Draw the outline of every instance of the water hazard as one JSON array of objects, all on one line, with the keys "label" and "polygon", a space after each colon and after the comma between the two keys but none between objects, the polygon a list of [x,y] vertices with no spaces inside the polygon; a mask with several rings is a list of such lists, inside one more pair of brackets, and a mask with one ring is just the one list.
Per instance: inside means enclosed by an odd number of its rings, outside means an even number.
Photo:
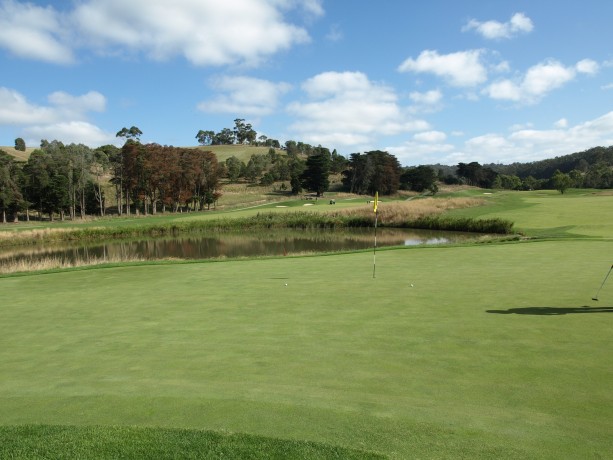
[{"label": "water hazard", "polygon": [[[350,229],[352,230],[304,231],[276,231],[240,233],[218,233],[203,235],[194,235],[166,238],[149,238],[137,240],[117,240],[91,244],[79,243],[6,248],[0,250],[0,264],[25,260],[31,262],[48,259],[57,259],[69,262],[100,260],[117,261],[128,260],[235,258],[261,256],[275,256],[310,253],[321,253],[367,249],[374,247],[374,229]],[[398,246],[433,245],[467,242],[476,239],[479,235],[457,232],[446,232],[387,229],[377,229],[376,241],[377,247]]]}]

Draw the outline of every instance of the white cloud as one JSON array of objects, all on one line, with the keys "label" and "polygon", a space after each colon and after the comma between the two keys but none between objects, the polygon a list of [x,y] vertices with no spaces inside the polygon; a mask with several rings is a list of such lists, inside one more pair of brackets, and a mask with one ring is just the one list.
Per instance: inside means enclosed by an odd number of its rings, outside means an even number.
[{"label": "white cloud", "polygon": [[275,83],[265,80],[249,77],[239,76],[231,77],[227,76],[213,79],[210,84],[214,89],[223,93],[208,101],[202,101],[197,107],[204,112],[219,113],[229,113],[249,115],[267,115],[272,113],[278,108],[280,96],[291,90],[291,85],[284,83]]},{"label": "white cloud", "polygon": [[397,68],[401,72],[432,73],[447,80],[451,85],[463,87],[468,87],[483,83],[487,80],[487,71],[485,67],[481,62],[482,50],[471,50],[441,55],[435,50],[423,50],[417,58],[418,59],[408,58]]},{"label": "white cloud", "polygon": [[49,102],[53,105],[64,110],[68,110],[73,113],[82,113],[92,111],[103,112],[106,108],[106,98],[98,92],[92,91],[80,96],[74,96],[64,92],[59,91],[51,94],[48,97]]},{"label": "white cloud", "polygon": [[525,129],[532,128],[533,126],[533,124],[529,122],[527,123],[518,123],[513,125],[509,127],[509,131],[513,132],[515,131],[519,131]]},{"label": "white cloud", "polygon": [[30,3],[20,3],[13,0],[1,0],[0,5],[0,47],[4,47],[12,54],[19,57],[61,64],[67,64],[74,61],[73,51],[67,44],[67,33],[60,14],[51,7],[40,7]]},{"label": "white cloud", "polygon": [[461,144],[447,138],[444,133],[436,131],[419,132],[411,140],[398,146],[386,147],[387,151],[395,155],[403,165],[427,164],[441,163],[454,166],[459,162],[501,163],[508,164],[515,162],[530,162],[578,152],[597,146],[606,146],[613,145],[613,110],[595,119],[571,126],[565,118],[557,121],[554,129],[536,130],[531,123],[513,125],[506,134],[492,132],[470,138]]},{"label": "white cloud", "polygon": [[28,137],[28,144],[36,144],[42,139],[56,139],[66,143],[82,143],[91,146],[115,142],[114,135],[104,132],[99,128],[87,121],[87,113],[92,111],[101,112],[106,109],[106,98],[98,92],[91,91],[83,95],[74,96],[64,92],[54,92],[48,96],[49,105],[44,106],[31,103],[20,93],[12,89],[0,87],[0,125],[15,125],[23,127],[24,137]]},{"label": "white cloud", "polygon": [[24,128],[24,136],[29,139],[28,144],[37,144],[41,139],[54,140],[58,140],[66,144],[74,143],[77,144],[83,144],[94,148],[102,145],[115,143],[117,140],[114,134],[102,130],[98,127],[90,123],[83,121],[70,121],[44,125],[35,125]]},{"label": "white cloud", "polygon": [[[400,163],[406,166],[424,164],[434,164],[439,163],[441,159],[441,155],[448,159],[456,149],[454,145],[446,143],[425,143],[413,141],[408,141],[399,146],[388,146],[384,150],[397,157]],[[457,163],[453,161],[445,164],[453,165]]]},{"label": "white cloud", "polygon": [[290,127],[290,132],[307,143],[351,147],[371,145],[379,136],[399,134],[405,132],[428,130],[428,122],[410,117],[407,112],[399,106],[395,92],[387,86],[371,82],[365,74],[358,72],[325,72],[306,81],[302,86],[307,98],[307,102],[294,102],[288,106],[288,112],[297,119]]},{"label": "white cloud", "polygon": [[601,86],[601,89],[606,90],[608,90],[613,89],[613,83],[611,83]]},{"label": "white cloud", "polygon": [[0,87],[0,125],[20,125],[38,123],[51,123],[57,119],[57,114],[53,108],[37,106],[28,102],[24,96],[17,91],[4,87]]},{"label": "white cloud", "polygon": [[431,90],[423,93],[417,92],[411,92],[409,96],[412,101],[418,104],[425,105],[435,105],[439,103],[442,99],[443,95],[441,91],[437,89],[438,90]]},{"label": "white cloud", "polygon": [[517,80],[513,80],[507,79],[495,82],[486,87],[483,92],[493,99],[508,100],[520,102],[533,103],[538,101],[548,93],[560,87],[573,80],[576,76],[576,72],[575,67],[567,67],[556,61],[550,60],[531,67],[521,79]]},{"label": "white cloud", "polygon": [[428,143],[440,143],[446,140],[447,137],[445,133],[438,131],[430,130],[432,131],[427,131],[415,134],[413,138],[415,141]]},{"label": "white cloud", "polygon": [[0,0],[0,46],[19,57],[63,64],[74,62],[76,48],[92,48],[103,54],[144,54],[153,60],[166,60],[180,55],[195,65],[219,65],[240,64],[254,65],[279,52],[290,49],[294,45],[311,41],[305,28],[289,23],[284,16],[289,10],[300,9],[313,19],[324,14],[321,0],[305,0],[300,2],[287,0],[236,0],[221,2],[214,0],[130,0],[84,0],[77,2],[71,10],[60,12],[50,6],[44,7],[12,0]]},{"label": "white cloud", "polygon": [[[282,10],[297,7],[295,3],[276,0],[235,0],[223,2],[216,0],[175,0],[171,2],[164,0],[87,0],[76,5],[72,18],[75,25],[86,40],[103,51],[121,51],[142,52],[154,60],[163,60],[180,55],[197,65],[257,64],[263,59],[283,50],[289,49],[292,45],[309,41],[309,36],[305,29],[288,23],[283,19]],[[320,1],[309,1],[300,5],[311,14],[319,15],[323,12]]]},{"label": "white cloud", "polygon": [[584,73],[592,75],[598,72],[599,68],[599,64],[595,61],[590,59],[583,59],[576,64],[576,68],[577,72]]},{"label": "white cloud", "polygon": [[488,39],[509,39],[521,33],[528,33],[532,31],[534,27],[531,19],[523,13],[515,13],[508,22],[503,23],[493,20],[482,22],[472,19],[462,28],[462,31],[467,31],[474,30],[485,38]]},{"label": "white cloud", "polygon": [[106,100],[102,94],[92,91],[80,96],[73,96],[63,92],[54,92],[48,96],[50,106],[42,106],[33,104],[27,101],[23,95],[12,89],[0,87],[0,124],[25,125],[32,124],[51,123],[73,119],[84,119],[86,112],[95,111],[101,112],[105,110]]},{"label": "white cloud", "polygon": [[324,15],[324,10],[322,4],[322,0],[302,0],[299,4],[306,12],[314,16],[320,16]]},{"label": "white cloud", "polygon": [[510,64],[506,61],[501,61],[501,62],[497,64],[492,67],[492,70],[497,73],[505,73],[510,71]]},{"label": "white cloud", "polygon": [[592,120],[573,126],[569,126],[567,120],[556,122],[556,129],[549,130],[527,129],[521,129],[513,132],[506,136],[492,133],[470,139],[465,144],[464,152],[471,161],[493,162],[502,160],[506,163],[516,162],[529,162],[582,151],[595,146],[606,146],[613,145],[613,111]]}]

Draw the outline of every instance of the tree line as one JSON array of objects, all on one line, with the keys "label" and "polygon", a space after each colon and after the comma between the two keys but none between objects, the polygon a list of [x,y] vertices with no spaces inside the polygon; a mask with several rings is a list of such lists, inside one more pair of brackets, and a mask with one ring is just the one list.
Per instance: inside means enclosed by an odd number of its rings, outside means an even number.
[{"label": "tree line", "polygon": [[508,165],[494,164],[482,165],[477,162],[465,163],[459,163],[456,167],[432,166],[438,170],[438,180],[450,184],[464,184],[477,186],[485,188],[520,190],[554,189],[562,193],[569,188],[589,188],[604,189],[613,188],[613,146],[609,147],[595,147],[584,151],[558,157],[526,163],[515,163]]},{"label": "tree line", "polygon": [[[234,129],[227,142],[269,146],[268,154],[253,154],[246,163],[233,156],[220,163],[215,154],[202,148],[181,148],[140,142],[141,130],[134,126],[119,130],[115,136],[124,140],[122,148],[107,144],[94,150],[82,144],[64,144],[56,140],[49,142],[45,140],[31,154],[26,162],[20,162],[0,149],[0,206],[3,222],[15,220],[20,213],[28,220],[33,212],[53,220],[55,216],[64,219],[106,214],[111,200],[115,205],[113,212],[123,215],[210,209],[222,196],[222,181],[233,182],[241,181],[269,186],[277,183],[279,192],[297,194],[307,191],[320,196],[329,190],[331,175],[339,180],[342,191],[366,195],[392,195],[403,189],[437,194],[439,183],[472,185],[484,188],[497,188],[515,190],[556,189],[562,192],[571,187],[613,188],[613,147],[598,147],[582,152],[532,163],[504,165],[482,165],[477,162],[461,163],[455,166],[433,165],[402,167],[394,155],[378,150],[352,154],[347,158],[327,148],[290,140],[280,147],[278,141],[260,136],[260,143],[254,140],[257,133],[242,119],[236,119]],[[217,134],[200,130],[196,136],[202,145],[215,145]],[[25,150],[23,139],[16,139],[16,145]],[[114,194],[114,199],[109,199],[108,193]]]},{"label": "tree line", "polygon": [[215,204],[221,196],[220,180],[224,172],[215,155],[209,151],[160,145],[155,143],[141,144],[138,137],[142,134],[136,127],[121,130],[117,135],[126,139],[122,148],[107,144],[94,150],[82,144],[65,145],[58,141],[41,141],[41,146],[33,151],[26,162],[19,162],[5,152],[0,151],[0,208],[2,212],[2,222],[17,218],[18,213],[23,213],[28,221],[32,212],[37,213],[40,219],[45,215],[52,221],[56,215],[61,219],[83,217],[88,214],[104,216],[108,208],[108,183],[114,191],[117,215],[158,213],[158,206],[162,211],[201,210]]}]

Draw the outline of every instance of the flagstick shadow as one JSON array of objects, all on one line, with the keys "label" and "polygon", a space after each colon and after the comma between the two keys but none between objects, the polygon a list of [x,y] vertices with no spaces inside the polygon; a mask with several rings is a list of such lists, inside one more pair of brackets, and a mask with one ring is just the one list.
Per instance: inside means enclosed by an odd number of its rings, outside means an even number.
[{"label": "flagstick shadow", "polygon": [[536,307],[514,308],[510,308],[506,310],[486,310],[487,313],[502,314],[538,315],[561,315],[574,314],[597,313],[613,313],[613,307],[600,307],[582,306],[580,307]]}]

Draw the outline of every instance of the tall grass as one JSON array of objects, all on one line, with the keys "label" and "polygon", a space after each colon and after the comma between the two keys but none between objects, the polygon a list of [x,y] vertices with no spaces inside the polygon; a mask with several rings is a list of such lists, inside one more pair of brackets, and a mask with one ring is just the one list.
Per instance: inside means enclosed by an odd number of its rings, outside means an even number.
[{"label": "tall grass", "polygon": [[406,226],[410,228],[434,230],[459,231],[481,233],[508,234],[512,233],[513,229],[513,222],[499,218],[481,219],[441,216],[424,216],[406,222]]},{"label": "tall grass", "polygon": [[2,261],[2,265],[0,265],[0,274],[5,274],[26,272],[50,270],[88,266],[108,264],[124,262],[134,262],[143,261],[146,259],[131,256],[129,257],[108,257],[102,258],[92,257],[85,260],[69,260],[57,257],[49,257],[38,260],[33,260],[25,259],[17,260],[11,259]]},{"label": "tall grass", "polygon": [[[404,202],[388,203],[378,206],[378,219],[381,226],[390,227],[472,232],[481,233],[510,234],[513,230],[513,222],[499,218],[491,219],[479,219],[463,217],[457,217],[441,216],[444,212],[455,209],[471,208],[485,204],[485,200],[479,198],[461,197],[459,198],[428,198]],[[355,227],[372,225],[373,215],[372,209],[368,208],[343,209],[333,215],[347,219],[349,226]]]}]

